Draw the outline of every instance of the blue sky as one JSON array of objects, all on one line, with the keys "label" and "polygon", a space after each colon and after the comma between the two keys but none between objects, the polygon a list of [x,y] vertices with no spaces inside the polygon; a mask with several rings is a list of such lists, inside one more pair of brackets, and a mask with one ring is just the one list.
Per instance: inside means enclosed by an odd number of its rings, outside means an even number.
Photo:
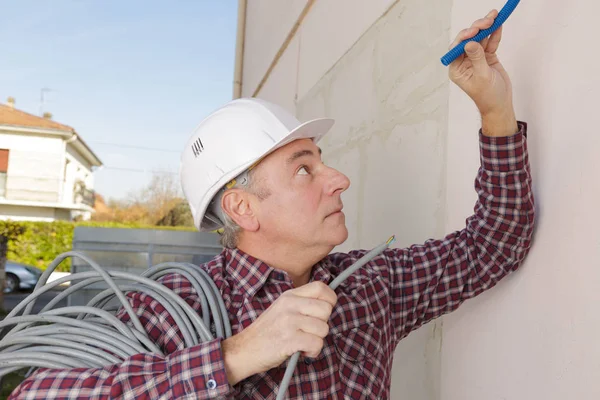
[{"label": "blue sky", "polygon": [[[108,198],[122,198],[146,184],[154,171],[178,172],[179,153],[195,126],[213,109],[230,100],[232,96],[237,10],[237,0],[160,1],[138,0],[86,0],[16,1],[0,0],[0,102],[5,103],[8,96],[16,97],[16,108],[39,115],[41,88],[47,88],[43,110],[53,113],[53,120],[72,126],[103,161],[104,167],[95,173],[95,190]],[[119,146],[117,144],[162,149],[162,151],[149,151]],[[142,170],[146,172],[129,171],[122,169]]]}]

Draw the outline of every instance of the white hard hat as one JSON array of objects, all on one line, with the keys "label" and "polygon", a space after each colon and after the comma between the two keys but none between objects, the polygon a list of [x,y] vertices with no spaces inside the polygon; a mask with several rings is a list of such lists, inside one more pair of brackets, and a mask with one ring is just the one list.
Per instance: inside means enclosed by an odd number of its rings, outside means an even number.
[{"label": "white hard hat", "polygon": [[317,119],[302,123],[281,107],[258,98],[244,98],[231,101],[205,118],[194,131],[181,156],[180,177],[183,191],[190,206],[196,228],[202,231],[212,231],[222,227],[222,219],[207,216],[207,210],[213,198],[223,187],[264,157],[275,150],[297,139],[310,138],[316,143],[331,129],[334,120],[326,118]]}]

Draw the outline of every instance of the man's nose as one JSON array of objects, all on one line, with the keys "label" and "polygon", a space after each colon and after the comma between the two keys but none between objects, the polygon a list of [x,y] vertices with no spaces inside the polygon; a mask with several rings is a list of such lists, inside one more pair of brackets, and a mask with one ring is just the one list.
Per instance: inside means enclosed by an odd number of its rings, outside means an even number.
[{"label": "man's nose", "polygon": [[326,193],[329,195],[340,194],[347,190],[350,185],[350,181],[348,177],[342,173],[337,170],[333,168],[328,167],[328,171],[329,175],[327,180]]}]

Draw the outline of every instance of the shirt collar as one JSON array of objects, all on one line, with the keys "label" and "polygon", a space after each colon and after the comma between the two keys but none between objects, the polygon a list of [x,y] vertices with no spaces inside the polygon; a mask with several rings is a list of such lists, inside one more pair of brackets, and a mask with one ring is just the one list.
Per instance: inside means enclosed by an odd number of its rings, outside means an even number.
[{"label": "shirt collar", "polygon": [[331,280],[331,262],[328,257],[326,257],[315,265],[312,270],[310,282],[316,281],[320,281],[326,284],[329,284]]},{"label": "shirt collar", "polygon": [[[260,260],[236,248],[237,249],[224,249],[226,263],[225,268],[228,274],[234,281],[241,293],[248,297],[253,297],[270,279],[278,281],[289,281],[291,284],[291,279],[283,271],[277,270]],[[311,272],[310,282],[318,280],[328,284],[331,278],[331,274],[329,266],[330,260],[326,257],[314,266]]]},{"label": "shirt collar", "polygon": [[234,281],[239,290],[245,295],[251,297],[264,286],[269,276],[274,270],[273,268],[260,260],[238,249],[224,249],[226,263],[225,268],[228,274]]}]

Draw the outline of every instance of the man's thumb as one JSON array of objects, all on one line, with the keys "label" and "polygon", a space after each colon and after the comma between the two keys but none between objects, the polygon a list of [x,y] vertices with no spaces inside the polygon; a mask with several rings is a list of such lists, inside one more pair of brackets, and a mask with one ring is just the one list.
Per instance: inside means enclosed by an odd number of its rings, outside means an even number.
[{"label": "man's thumb", "polygon": [[465,47],[465,52],[467,56],[471,61],[475,70],[481,72],[489,68],[485,55],[483,48],[478,42],[473,41],[468,43]]}]

